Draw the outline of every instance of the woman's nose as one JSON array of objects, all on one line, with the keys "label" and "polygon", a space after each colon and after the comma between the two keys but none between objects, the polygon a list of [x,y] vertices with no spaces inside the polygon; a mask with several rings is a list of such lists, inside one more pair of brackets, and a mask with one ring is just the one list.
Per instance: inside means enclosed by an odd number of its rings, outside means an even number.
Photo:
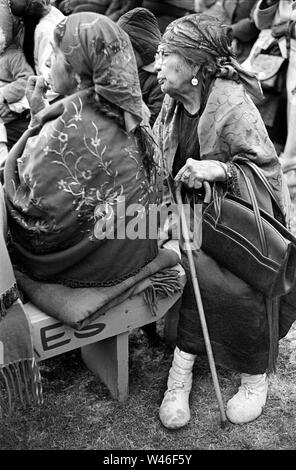
[{"label": "woman's nose", "polygon": [[154,68],[154,70],[157,72],[161,70],[161,64],[162,66],[161,62],[160,57],[159,58],[157,54],[155,57]]},{"label": "woman's nose", "polygon": [[50,68],[51,66],[51,56],[49,56],[45,62],[45,65]]}]

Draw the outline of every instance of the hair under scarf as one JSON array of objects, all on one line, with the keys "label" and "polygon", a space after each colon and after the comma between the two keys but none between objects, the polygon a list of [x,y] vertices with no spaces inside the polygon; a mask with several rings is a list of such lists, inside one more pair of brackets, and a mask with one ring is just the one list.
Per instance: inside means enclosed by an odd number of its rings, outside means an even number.
[{"label": "hair under scarf", "polygon": [[129,36],[133,46],[137,50],[140,55],[144,65],[147,65],[153,62],[157,51],[158,46],[161,40],[161,34],[156,17],[148,9],[139,7],[129,11],[120,17],[117,23]]},{"label": "hair under scarf", "polygon": [[92,86],[97,94],[116,105],[124,111],[125,122],[127,131],[133,130],[142,120],[142,98],[138,75],[136,62],[129,36],[106,16],[90,12],[83,12],[70,15],[60,22],[55,29],[55,40],[75,73]]},{"label": "hair under scarf", "polygon": [[248,72],[242,68],[235,58],[231,46],[231,30],[229,26],[225,25],[219,20],[205,14],[192,14],[178,19],[169,24],[161,40],[161,48],[164,44],[167,49],[177,52],[189,61],[195,64],[202,64],[206,62],[213,62],[217,70],[216,75],[226,79],[240,80],[244,85],[248,92],[260,99],[263,95],[260,85],[255,75]]}]

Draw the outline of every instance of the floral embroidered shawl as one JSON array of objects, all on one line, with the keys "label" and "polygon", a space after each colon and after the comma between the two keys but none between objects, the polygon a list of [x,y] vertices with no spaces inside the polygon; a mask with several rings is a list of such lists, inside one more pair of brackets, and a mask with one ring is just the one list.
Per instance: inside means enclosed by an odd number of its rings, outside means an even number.
[{"label": "floral embroidered shawl", "polygon": [[[5,188],[10,228],[17,262],[30,276],[40,280],[62,283],[72,286],[100,286],[118,283],[138,271],[157,255],[157,240],[148,240],[143,236],[133,239],[126,237],[125,228],[136,215],[135,208],[125,218],[125,208],[132,208],[131,204],[138,204],[139,218],[143,221],[148,215],[147,206],[157,196],[153,181],[149,181],[142,162],[143,157],[132,130],[143,120],[143,105],[137,72],[136,62],[128,36],[114,23],[104,16],[86,12],[68,16],[55,28],[55,39],[72,67],[90,87],[60,101],[41,112],[39,116],[42,127],[39,133],[28,138],[22,151],[20,141],[10,154],[5,167]],[[121,129],[117,122],[94,108],[90,94],[91,90],[118,106],[124,111],[126,129]]]},{"label": "floral embroidered shawl", "polygon": [[[20,157],[12,150],[6,163],[4,176],[9,222],[17,262],[32,277],[37,279],[58,282],[73,286],[98,286],[116,283],[136,272],[157,255],[157,240],[139,239],[128,239],[124,237],[124,229],[135,215],[124,218],[123,214],[117,219],[118,207],[128,207],[132,204],[140,204],[143,212],[142,217],[146,217],[144,209],[157,197],[151,180],[150,184],[142,163],[142,156],[136,144],[134,136],[120,129],[116,122],[98,113],[87,100],[88,90],[84,90],[49,107],[42,117],[44,123],[39,134],[29,138]],[[112,235],[112,227],[115,227],[114,239],[100,239],[100,234],[106,231]],[[62,114],[50,120],[54,112]],[[122,237],[116,237],[116,230],[121,231]],[[109,220],[115,222],[108,225]]]},{"label": "floral embroidered shawl", "polygon": [[[28,274],[37,279],[58,282],[73,286],[99,286],[118,282],[136,272],[157,255],[157,240],[124,238],[124,229],[135,215],[117,218],[118,207],[128,207],[132,204],[138,204],[144,213],[140,217],[146,217],[144,210],[156,195],[152,181],[149,183],[142,161],[142,156],[136,144],[134,136],[120,129],[116,122],[95,111],[87,99],[88,90],[84,90],[49,107],[42,117],[44,123],[39,134],[28,139],[23,152],[19,158],[15,149],[9,154],[4,173],[6,198],[11,233],[17,261]],[[104,231],[110,232],[110,237],[100,238]],[[50,120],[54,112],[62,114]],[[114,239],[110,239],[113,227],[115,227]],[[116,231],[123,233],[122,237],[116,237]],[[109,220],[115,222],[108,225]]]}]

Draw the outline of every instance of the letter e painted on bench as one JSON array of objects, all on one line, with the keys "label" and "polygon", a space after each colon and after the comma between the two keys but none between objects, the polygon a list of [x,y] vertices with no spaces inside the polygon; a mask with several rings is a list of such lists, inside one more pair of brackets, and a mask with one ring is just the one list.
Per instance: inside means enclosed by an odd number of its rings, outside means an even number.
[{"label": "letter e painted on bench", "polygon": [[82,339],[94,336],[98,334],[104,329],[106,325],[103,323],[95,323],[88,325],[81,329],[82,330],[76,331],[74,332],[74,336],[79,339]]},{"label": "letter e painted on bench", "polygon": [[69,343],[72,339],[66,339],[62,341],[56,342],[52,344],[48,344],[59,339],[65,336],[65,332],[54,334],[50,336],[47,333],[51,330],[53,330],[62,326],[65,326],[61,323],[55,323],[55,324],[40,328],[40,333],[41,343],[44,351],[46,351],[58,348],[64,345]]}]

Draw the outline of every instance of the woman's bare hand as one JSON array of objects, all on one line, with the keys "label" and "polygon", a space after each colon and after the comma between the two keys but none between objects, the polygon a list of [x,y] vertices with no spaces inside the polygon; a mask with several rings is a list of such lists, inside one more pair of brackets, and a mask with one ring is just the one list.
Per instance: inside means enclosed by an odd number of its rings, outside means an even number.
[{"label": "woman's bare hand", "polygon": [[11,112],[10,108],[9,107],[6,103],[1,103],[0,106],[0,116],[1,118],[6,116],[10,114]]},{"label": "woman's bare hand", "polygon": [[46,107],[47,103],[44,96],[46,88],[46,82],[44,76],[31,76],[28,80],[26,88],[26,97],[28,101],[30,106],[31,114],[32,118],[41,110]]},{"label": "woman's bare hand", "polygon": [[225,181],[227,177],[227,168],[225,163],[220,162],[213,160],[196,160],[189,158],[184,166],[180,169],[175,178],[175,182],[181,182],[185,183],[188,187],[197,189],[201,187],[204,181],[210,181],[208,182],[219,181]]}]

